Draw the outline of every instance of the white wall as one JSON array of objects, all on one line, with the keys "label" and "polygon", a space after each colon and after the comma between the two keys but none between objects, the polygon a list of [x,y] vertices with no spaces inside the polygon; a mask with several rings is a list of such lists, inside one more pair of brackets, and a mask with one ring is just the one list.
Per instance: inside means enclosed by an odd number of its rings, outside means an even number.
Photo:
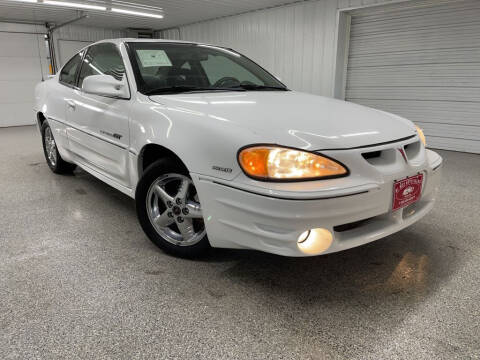
[{"label": "white wall", "polygon": [[[205,42],[230,47],[246,55],[282,79],[289,88],[319,94],[332,95],[334,73],[330,70],[334,68],[335,56],[335,39],[337,0],[322,0],[324,1],[307,2],[258,11],[186,26],[180,28],[180,35],[182,40]],[[170,37],[178,36],[178,31],[169,31],[163,36]]]},{"label": "white wall", "polygon": [[338,8],[341,9],[360,8],[378,5],[389,4],[411,1],[412,0],[338,0]]},{"label": "white wall", "polygon": [[[1,46],[0,55],[0,127],[35,124],[35,116],[33,112],[34,92],[35,85],[48,75],[49,63],[47,59],[47,50],[44,39],[47,30],[45,26],[0,22],[0,42]],[[76,51],[92,42],[107,38],[124,37],[127,32],[80,26],[71,26],[61,28],[53,34],[57,60],[60,65],[71,57]]]},{"label": "white wall", "polygon": [[[341,82],[342,69],[336,73],[337,53],[338,23],[344,24],[339,17],[339,9],[353,8],[407,0],[317,0],[301,2],[289,5],[242,14],[179,27],[158,33],[158,37],[203,42],[230,47],[241,52],[278,76],[292,89],[321,95],[341,97],[341,92],[335,92],[335,81]],[[341,30],[339,46],[344,46],[343,41],[349,36]],[[343,62],[338,64],[343,68]]]},{"label": "white wall", "polygon": [[6,23],[0,21],[0,43],[1,47],[0,54],[0,127],[26,125],[33,124],[36,119],[33,112],[34,100],[34,87],[48,72],[47,54],[44,36],[46,30],[44,26]]},{"label": "white wall", "polygon": [[120,30],[115,30],[91,27],[87,27],[79,25],[71,25],[60,28],[54,32],[54,41],[58,66],[59,68],[77,52],[77,51],[91,43],[105,39],[125,37],[126,35],[126,31]]}]

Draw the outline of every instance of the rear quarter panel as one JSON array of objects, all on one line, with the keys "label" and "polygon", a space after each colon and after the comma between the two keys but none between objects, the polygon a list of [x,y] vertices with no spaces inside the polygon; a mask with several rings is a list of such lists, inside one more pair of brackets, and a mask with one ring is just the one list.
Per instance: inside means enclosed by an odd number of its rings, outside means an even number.
[{"label": "rear quarter panel", "polygon": [[71,155],[68,149],[68,141],[65,122],[66,122],[66,110],[65,99],[72,89],[59,83],[57,74],[57,76],[51,78],[38,84],[35,89],[35,109],[37,113],[40,112],[45,116],[52,130],[60,155],[67,161],[71,161]]}]

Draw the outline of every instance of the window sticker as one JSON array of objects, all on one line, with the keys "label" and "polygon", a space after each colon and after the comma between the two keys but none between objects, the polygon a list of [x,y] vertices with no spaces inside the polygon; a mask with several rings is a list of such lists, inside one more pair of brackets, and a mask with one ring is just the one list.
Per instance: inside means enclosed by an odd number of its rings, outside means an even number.
[{"label": "window sticker", "polygon": [[143,67],[158,67],[173,66],[165,51],[163,50],[137,50],[138,56]]}]

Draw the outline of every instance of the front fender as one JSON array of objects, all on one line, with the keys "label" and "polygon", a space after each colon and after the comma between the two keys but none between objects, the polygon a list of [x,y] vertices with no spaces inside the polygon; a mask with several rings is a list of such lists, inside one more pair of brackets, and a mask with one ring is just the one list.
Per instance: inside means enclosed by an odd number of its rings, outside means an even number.
[{"label": "front fender", "polygon": [[190,172],[226,180],[232,180],[242,172],[237,160],[237,151],[246,144],[266,141],[255,130],[249,129],[211,115],[204,113],[192,111],[186,108],[170,107],[152,101],[140,94],[133,107],[130,129],[131,133],[131,150],[138,155],[146,144],[158,144],[168,149],[177,155],[184,163]]}]

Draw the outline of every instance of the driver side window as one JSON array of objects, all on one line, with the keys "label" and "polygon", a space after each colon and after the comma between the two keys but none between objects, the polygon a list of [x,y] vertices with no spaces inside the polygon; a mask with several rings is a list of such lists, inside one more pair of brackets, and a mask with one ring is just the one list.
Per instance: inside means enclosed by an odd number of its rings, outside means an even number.
[{"label": "driver side window", "polygon": [[81,88],[85,78],[92,75],[111,75],[117,80],[122,80],[125,73],[125,67],[123,61],[119,52],[115,45],[110,43],[102,43],[89,47],[82,64],[78,81],[78,87]]},{"label": "driver side window", "polygon": [[237,64],[228,58],[220,55],[216,55],[216,56],[209,54],[207,59],[201,62],[201,66],[202,66],[206,74],[211,85],[215,84],[219,80],[223,78],[233,78],[237,79],[241,83],[252,83],[256,85],[265,85],[264,83],[250,72],[241,66]]}]

